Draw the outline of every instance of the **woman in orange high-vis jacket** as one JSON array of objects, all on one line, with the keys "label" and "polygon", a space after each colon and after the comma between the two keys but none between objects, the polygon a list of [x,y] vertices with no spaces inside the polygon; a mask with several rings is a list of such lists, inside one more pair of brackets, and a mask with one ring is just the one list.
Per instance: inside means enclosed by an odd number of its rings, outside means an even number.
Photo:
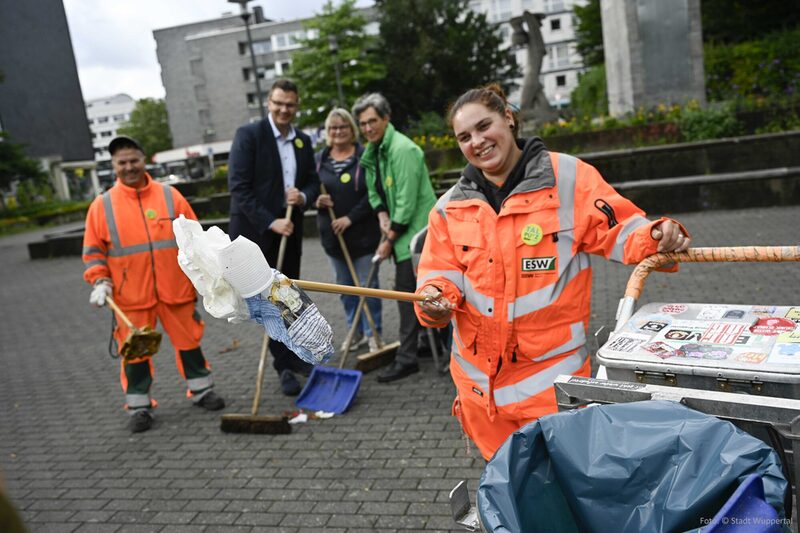
[{"label": "woman in orange high-vis jacket", "polygon": [[558,374],[590,376],[590,362],[585,344],[590,312],[591,274],[588,253],[625,263],[634,263],[658,251],[682,251],[689,247],[689,236],[681,225],[667,218],[649,222],[639,208],[616,192],[593,167],[573,157],[548,151],[539,138],[516,140],[517,123],[500,88],[494,85],[466,92],[452,105],[449,120],[468,164],[457,184],[440,198],[429,216],[428,231],[418,270],[418,292],[433,299],[415,307],[420,322],[427,327],[443,327],[451,320],[454,328],[450,368],[458,393],[452,410],[487,461],[511,433],[539,417],[557,411],[552,383]]},{"label": "woman in orange high-vis jacket", "polygon": [[[145,171],[144,153],[137,142],[127,137],[116,137],[109,146],[117,182],[111,189],[95,199],[88,209],[83,242],[84,279],[94,286],[89,302],[99,306],[105,305],[105,297],[110,295],[136,327],[154,326],[159,319],[176,350],[176,364],[187,385],[188,395],[196,405],[212,410],[224,408],[224,401],[214,392],[211,372],[200,347],[204,324],[195,309],[196,294],[192,284],[182,271],[177,260],[178,250],[172,227],[172,220],[182,214],[196,220],[192,207],[179,192],[168,185],[156,182]],[[144,431],[152,427],[154,402],[149,396],[154,372],[151,356],[131,361],[121,360],[120,377],[130,415],[129,426],[132,432]],[[122,321],[118,321],[114,336],[120,346],[130,330]]]}]

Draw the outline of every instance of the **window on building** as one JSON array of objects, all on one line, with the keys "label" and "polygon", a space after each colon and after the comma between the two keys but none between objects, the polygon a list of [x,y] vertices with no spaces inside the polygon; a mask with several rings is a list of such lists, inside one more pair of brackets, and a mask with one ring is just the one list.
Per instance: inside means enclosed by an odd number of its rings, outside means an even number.
[{"label": "window on building", "polygon": [[109,121],[109,117],[105,116],[107,117],[98,117],[97,119],[97,123],[106,123]]},{"label": "window on building", "polygon": [[561,29],[561,21],[559,18],[555,18],[550,20],[550,29],[553,31],[557,31]]},{"label": "window on building", "polygon": [[566,75],[557,75],[556,78],[556,86],[558,87],[562,87],[566,86]]},{"label": "window on building", "polygon": [[113,115],[113,120],[116,121],[121,121],[125,120],[125,114],[115,114],[117,115]]},{"label": "window on building", "polygon": [[561,12],[565,10],[564,0],[543,0],[543,4],[545,13]]},{"label": "window on building", "polygon": [[196,100],[206,102],[204,101],[208,101],[208,97],[206,87],[205,85],[196,85],[194,88]]},{"label": "window on building", "polygon": [[569,54],[569,49],[566,44],[562,44],[548,47],[547,59],[549,68],[552,70],[566,67],[570,65]]},{"label": "window on building", "polygon": [[203,70],[202,59],[192,59],[190,62],[190,71],[192,75],[199,76],[203,74]]},{"label": "window on building", "polygon": [[279,50],[292,48],[296,48],[300,46],[299,41],[306,38],[306,32],[301,30],[301,31],[288,32],[274,36],[275,40],[275,49]]},{"label": "window on building", "polygon": [[[247,93],[247,103],[248,107],[258,107],[259,102],[255,92]],[[267,101],[268,97],[267,93],[262,91],[262,99],[265,105]]]},{"label": "window on building", "polygon": [[[253,41],[253,51],[255,55],[265,54],[269,53],[273,51],[272,40],[264,40],[260,41]],[[244,44],[240,44],[240,49],[244,48],[242,55],[249,53],[247,43],[242,43]]]},{"label": "window on building", "polygon": [[112,131],[102,131],[104,132],[100,132],[100,137],[104,138],[106,137],[110,137],[114,134],[113,133]]}]

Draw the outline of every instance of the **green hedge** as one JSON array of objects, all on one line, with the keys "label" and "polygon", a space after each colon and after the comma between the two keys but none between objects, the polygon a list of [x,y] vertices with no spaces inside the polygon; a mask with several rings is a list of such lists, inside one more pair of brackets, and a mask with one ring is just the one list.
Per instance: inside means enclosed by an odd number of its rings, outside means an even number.
[{"label": "green hedge", "polygon": [[762,39],[731,45],[706,44],[704,52],[706,77],[706,88],[708,99],[712,101],[747,99],[759,97],[783,98],[796,96],[800,85],[800,27],[792,30],[771,33]]}]

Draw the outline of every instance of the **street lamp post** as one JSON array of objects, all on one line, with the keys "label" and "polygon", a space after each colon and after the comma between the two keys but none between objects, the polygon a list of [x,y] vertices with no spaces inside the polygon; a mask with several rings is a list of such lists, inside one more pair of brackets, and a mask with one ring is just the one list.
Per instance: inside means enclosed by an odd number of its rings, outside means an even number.
[{"label": "street lamp post", "polygon": [[338,55],[338,42],[335,35],[328,35],[328,45],[329,51],[334,58],[335,73],[338,95],[338,105],[341,107],[345,106],[345,102],[342,89],[339,60]]},{"label": "street lamp post", "polygon": [[240,5],[240,15],[245,23],[248,46],[250,54],[258,104],[261,120],[266,117],[264,104],[260,85],[258,72],[249,25],[249,21],[251,14],[247,9],[247,3],[251,0],[227,0],[231,3],[236,3]]}]

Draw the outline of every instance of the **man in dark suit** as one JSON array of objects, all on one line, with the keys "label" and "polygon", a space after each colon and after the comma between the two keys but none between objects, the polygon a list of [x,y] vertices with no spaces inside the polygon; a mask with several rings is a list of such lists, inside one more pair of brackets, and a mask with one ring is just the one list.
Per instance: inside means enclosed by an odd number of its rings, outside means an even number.
[{"label": "man in dark suit", "polygon": [[[271,266],[276,267],[281,237],[288,236],[286,251],[281,271],[291,278],[299,278],[302,243],[303,214],[307,206],[313,205],[319,193],[319,180],[316,170],[312,144],[309,136],[291,126],[298,109],[298,90],[294,82],[280,78],[272,85],[268,97],[269,117],[258,122],[242,126],[237,130],[230,150],[228,179],[231,198],[229,234],[232,239],[242,235],[258,244]],[[299,394],[301,388],[293,372],[308,374],[311,366],[301,360],[280,342],[270,340],[270,350],[274,357],[273,366],[279,375],[283,394],[291,396]],[[285,217],[288,205],[294,206],[291,218]]]}]

